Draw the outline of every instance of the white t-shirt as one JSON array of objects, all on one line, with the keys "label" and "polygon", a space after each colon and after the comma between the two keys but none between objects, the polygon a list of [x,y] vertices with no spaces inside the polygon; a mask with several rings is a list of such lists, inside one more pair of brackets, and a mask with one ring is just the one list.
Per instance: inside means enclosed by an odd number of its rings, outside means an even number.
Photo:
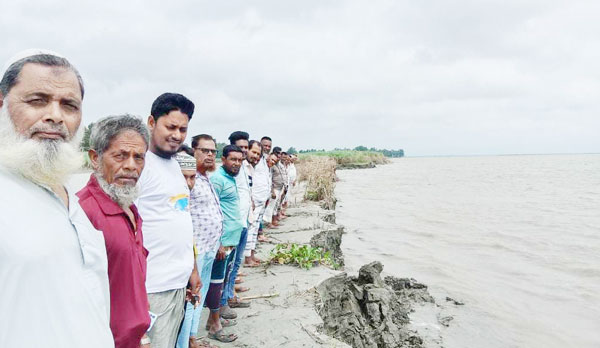
[{"label": "white t-shirt", "polygon": [[194,266],[193,241],[193,227],[189,209],[189,189],[176,159],[165,159],[149,151],[146,154],[145,166],[138,182],[140,194],[136,204],[143,221],[142,228],[144,236],[144,246],[148,250],[146,288],[148,293],[154,293],[185,288]]},{"label": "white t-shirt", "polygon": [[238,174],[235,178],[237,188],[240,201],[239,205],[240,211],[240,217],[241,217],[243,226],[246,228],[248,227],[248,219],[251,206],[251,198],[250,183],[248,175],[247,167],[249,164],[245,159],[241,166]]},{"label": "white t-shirt", "polygon": [[73,191],[69,191],[69,210],[53,192],[0,168],[0,190],[3,196],[0,202],[0,325],[0,347],[47,347],[52,348],[75,347],[100,348],[113,347],[114,343],[109,324],[110,301],[106,252],[103,234],[92,226]]}]

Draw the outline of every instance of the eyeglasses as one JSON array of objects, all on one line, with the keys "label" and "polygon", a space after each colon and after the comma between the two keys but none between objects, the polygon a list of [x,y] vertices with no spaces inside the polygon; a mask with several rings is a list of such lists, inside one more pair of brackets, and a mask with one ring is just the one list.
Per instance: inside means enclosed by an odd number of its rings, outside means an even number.
[{"label": "eyeglasses", "polygon": [[209,154],[216,155],[217,151],[216,149],[199,148],[195,148],[195,150],[199,150],[200,151],[204,154],[208,155]]}]

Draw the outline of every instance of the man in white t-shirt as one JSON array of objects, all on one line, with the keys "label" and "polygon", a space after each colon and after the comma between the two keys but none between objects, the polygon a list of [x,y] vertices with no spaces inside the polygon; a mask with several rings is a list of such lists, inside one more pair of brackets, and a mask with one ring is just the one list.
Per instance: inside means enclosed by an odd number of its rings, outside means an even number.
[{"label": "man in white t-shirt", "polygon": [[140,193],[136,204],[143,221],[144,245],[148,251],[146,287],[151,311],[157,318],[149,333],[152,348],[171,348],[175,346],[179,328],[184,316],[184,303],[186,295],[186,285],[190,284],[192,295],[198,295],[201,285],[194,261],[193,242],[193,227],[189,209],[189,189],[178,163],[173,157],[177,152],[185,139],[189,122],[194,112],[194,104],[181,94],[164,93],[154,101],[148,121],[148,126],[151,132],[150,146],[145,158],[146,164],[139,181]]}]

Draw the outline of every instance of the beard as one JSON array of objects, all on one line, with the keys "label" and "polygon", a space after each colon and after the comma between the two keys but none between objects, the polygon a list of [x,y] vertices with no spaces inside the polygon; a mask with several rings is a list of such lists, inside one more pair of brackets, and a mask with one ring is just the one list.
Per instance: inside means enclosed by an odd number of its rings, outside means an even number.
[{"label": "beard", "polygon": [[202,165],[203,169],[207,172],[214,172],[216,169],[216,164],[214,161],[212,164],[208,164],[202,163]]},{"label": "beard", "polygon": [[[79,149],[79,143],[83,136],[83,127],[80,127],[74,136],[70,136],[65,124],[59,124],[54,127],[46,126],[41,127],[35,126],[28,130],[26,135],[20,134],[16,129],[8,109],[8,104],[6,100],[0,111],[0,164],[10,171],[18,174],[35,183],[51,187],[59,185],[64,185],[69,175],[81,168],[83,163],[83,157]],[[45,130],[60,131],[66,139],[46,139],[40,140],[32,139],[31,135],[37,131]]]},{"label": "beard", "polygon": [[240,169],[238,168],[234,173],[232,168],[228,168],[227,166],[223,165],[223,169],[224,169],[226,173],[233,177],[236,177],[239,173]]},{"label": "beard", "polygon": [[115,183],[110,184],[104,179],[100,173],[102,172],[102,167],[94,174],[99,184],[103,191],[115,202],[122,208],[126,208],[130,207],[137,198],[139,193],[138,185],[124,185],[124,186],[113,184]]}]

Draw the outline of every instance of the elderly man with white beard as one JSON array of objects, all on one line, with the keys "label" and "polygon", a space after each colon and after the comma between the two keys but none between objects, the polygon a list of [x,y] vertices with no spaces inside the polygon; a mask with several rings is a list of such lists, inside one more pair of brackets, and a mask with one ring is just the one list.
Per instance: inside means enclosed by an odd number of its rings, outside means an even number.
[{"label": "elderly man with white beard", "polygon": [[64,184],[69,174],[80,167],[83,158],[78,150],[80,136],[76,137],[81,121],[84,90],[80,75],[67,59],[54,53],[39,50],[25,52],[9,62],[0,82],[0,187],[3,197],[0,201],[0,325],[0,347],[99,347],[114,347],[109,324],[109,312],[110,308],[106,250],[102,234],[93,227],[81,208],[77,197],[65,189]]},{"label": "elderly man with white beard", "polygon": [[138,190],[136,184],[145,165],[145,154],[148,148],[149,132],[141,119],[128,115],[107,117],[95,123],[91,131],[89,156],[94,170],[87,185],[76,194],[80,199],[80,204],[95,228],[103,233],[107,252],[111,310],[110,315],[110,324],[116,348],[132,348],[147,347],[151,340],[145,334],[150,324],[149,307],[145,284],[148,251],[143,246],[142,220],[133,201],[137,198]]}]

